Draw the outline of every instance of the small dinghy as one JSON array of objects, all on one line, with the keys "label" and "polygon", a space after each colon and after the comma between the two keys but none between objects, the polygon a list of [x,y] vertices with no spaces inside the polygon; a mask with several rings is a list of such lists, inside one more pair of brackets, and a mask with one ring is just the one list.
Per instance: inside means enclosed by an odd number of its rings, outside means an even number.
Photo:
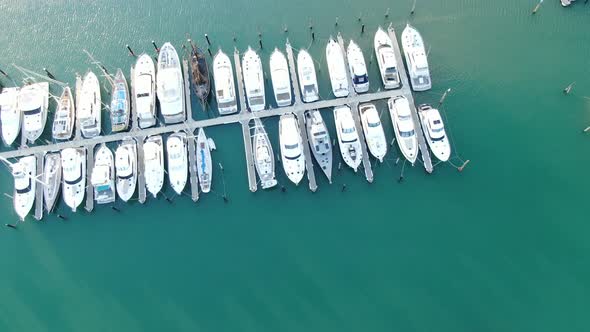
[{"label": "small dinghy", "polygon": [[49,153],[45,155],[43,176],[44,188],[43,192],[44,196],[44,202],[45,208],[48,213],[52,211],[55,206],[60,190],[62,177],[61,157],[59,151],[54,153]]},{"label": "small dinghy", "polygon": [[203,193],[207,193],[210,192],[212,177],[212,163],[210,149],[208,141],[204,131],[201,127],[198,132],[197,143],[197,168],[200,187]]}]

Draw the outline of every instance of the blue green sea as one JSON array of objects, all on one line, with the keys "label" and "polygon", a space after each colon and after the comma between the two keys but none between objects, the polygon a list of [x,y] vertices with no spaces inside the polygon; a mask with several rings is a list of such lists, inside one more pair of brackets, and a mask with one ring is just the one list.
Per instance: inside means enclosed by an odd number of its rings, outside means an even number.
[{"label": "blue green sea", "polygon": [[[414,0],[323,1],[83,0],[4,0],[0,2],[0,66],[11,78],[0,76],[2,85],[22,84],[23,76],[12,64],[40,73],[46,67],[59,80],[74,86],[75,74],[97,69],[82,50],[88,51],[112,73],[122,67],[127,74],[134,60],[124,47],[156,55],[151,43],[173,42],[180,54],[188,36],[206,49],[205,32],[210,36],[212,52],[257,47],[260,32],[264,48],[257,50],[269,75],[268,59],[275,46],[283,49],[287,37],[295,49],[308,48],[315,60],[322,99],[332,98],[324,52],[328,38],[340,32],[346,41],[352,38],[361,46],[368,61],[372,92],[380,88],[376,61],[371,58],[374,32],[392,23],[399,34],[407,22],[416,27],[427,42],[433,90],[415,94],[416,103],[437,104],[445,90],[452,89],[441,108],[453,148],[455,167],[470,159],[462,173],[449,163],[437,165],[433,174],[427,174],[421,164],[395,163],[400,154],[394,146],[383,164],[373,163],[374,183],[348,168],[335,169],[332,186],[316,169],[319,191],[311,193],[305,178],[298,187],[290,183],[277,163],[277,178],[286,189],[249,191],[240,124],[211,127],[206,133],[215,140],[214,164],[222,163],[225,172],[215,169],[212,192],[193,202],[188,195],[176,196],[166,182],[164,191],[171,203],[162,196],[142,203],[117,201],[118,212],[106,205],[74,214],[60,201],[56,211],[68,220],[47,214],[40,223],[29,217],[14,230],[3,225],[18,222],[10,198],[0,194],[0,331],[205,331],[209,332],[394,331],[540,331],[590,331],[590,226],[587,215],[590,155],[590,133],[582,133],[590,124],[590,7],[581,0],[564,9],[557,0],[545,0],[536,15],[530,15],[537,0],[416,0],[414,15],[409,14]],[[0,167],[0,192],[12,194],[13,180],[8,168]],[[278,153],[278,117],[263,121]],[[333,138],[335,134],[332,110],[321,110]],[[389,141],[394,134],[387,111],[381,115]],[[202,120],[208,116],[194,99],[193,116]],[[51,93],[58,96],[62,88],[52,83]],[[575,81],[570,95],[562,90]],[[103,102],[110,102],[104,89]]]}]

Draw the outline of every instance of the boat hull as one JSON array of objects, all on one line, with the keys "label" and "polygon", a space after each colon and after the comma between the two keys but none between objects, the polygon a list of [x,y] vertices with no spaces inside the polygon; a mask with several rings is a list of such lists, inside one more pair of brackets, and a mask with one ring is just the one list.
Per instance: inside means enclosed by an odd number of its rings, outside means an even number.
[{"label": "boat hull", "polygon": [[181,195],[187,183],[188,172],[187,151],[186,134],[183,132],[178,132],[170,135],[167,139],[166,146],[168,173],[168,178],[171,186],[178,195]]},{"label": "boat hull", "polygon": [[358,134],[356,130],[350,107],[346,106],[334,107],[334,116],[340,151],[344,162],[356,172],[357,171],[362,159],[362,152]]},{"label": "boat hull", "polygon": [[46,154],[44,162],[44,166],[43,181],[45,184],[43,191],[45,208],[47,212],[51,212],[55,206],[61,188],[62,172],[61,162],[61,158],[60,154],[56,152],[57,153],[50,153]]},{"label": "boat hull", "polygon": [[135,192],[137,180],[137,148],[135,140],[132,138],[128,138],[122,142],[115,152],[116,179],[116,187],[117,195],[125,202],[129,201]]},{"label": "boat hull", "polygon": [[258,118],[253,119],[255,123],[254,134],[252,138],[252,147],[256,170],[259,177],[262,188],[267,189],[276,186],[277,182],[275,178],[275,170],[274,153],[270,141],[262,123]]},{"label": "boat hull", "polygon": [[[33,206],[35,198],[36,186],[36,156],[27,156],[21,158],[17,163],[13,165],[13,170],[15,178],[15,185],[13,197],[13,204],[15,211],[22,222],[29,213]],[[16,172],[16,168],[18,168],[19,172]]]},{"label": "boat hull", "polygon": [[210,148],[208,140],[202,127],[201,129],[200,127],[197,139],[197,147],[196,151],[197,155],[197,169],[200,187],[202,192],[206,193],[210,192],[212,179],[212,162]]},{"label": "boat hull", "polygon": [[306,119],[306,129],[310,147],[315,160],[331,184],[332,164],[333,156],[331,139],[324,121],[319,110],[310,110],[305,113]]},{"label": "boat hull", "polygon": [[151,57],[144,53],[138,57],[137,61],[133,70],[133,88],[134,108],[138,118],[133,121],[138,121],[138,125],[142,129],[148,128],[156,125],[156,71],[154,63]]},{"label": "boat hull", "polygon": [[82,202],[85,196],[86,180],[86,148],[67,148],[61,151],[62,177],[62,195],[64,202],[74,213],[78,207]]},{"label": "boat hull", "polygon": [[127,130],[129,124],[130,114],[130,96],[127,81],[121,69],[118,69],[115,76],[112,96],[110,113],[111,123],[111,128],[113,132],[117,132]]}]

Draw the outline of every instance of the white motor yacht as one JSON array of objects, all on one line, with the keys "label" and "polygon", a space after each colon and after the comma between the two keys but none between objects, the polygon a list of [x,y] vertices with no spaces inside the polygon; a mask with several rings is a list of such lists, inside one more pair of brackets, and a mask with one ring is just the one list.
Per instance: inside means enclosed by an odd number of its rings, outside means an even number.
[{"label": "white motor yacht", "polygon": [[46,154],[44,159],[43,178],[44,187],[43,185],[44,202],[45,208],[47,212],[51,212],[53,209],[57,200],[62,184],[62,177],[61,156],[59,152],[52,152]]},{"label": "white motor yacht", "polygon": [[262,66],[260,58],[256,52],[249,46],[247,50],[244,54],[242,60],[242,66],[244,86],[246,93],[247,104],[252,112],[265,110],[265,90]]},{"label": "white motor yacht", "polygon": [[270,70],[271,76],[275,99],[277,103],[277,106],[282,107],[292,105],[292,92],[291,79],[289,73],[289,69],[285,55],[276,47],[270,57]]},{"label": "white motor yacht", "polygon": [[154,63],[152,59],[149,55],[144,53],[139,56],[136,62],[133,73],[134,95],[134,105],[138,119],[132,119],[138,122],[139,127],[143,129],[154,126],[156,123],[156,93],[155,89],[156,81],[156,71]]},{"label": "white motor yacht", "polygon": [[176,193],[180,196],[186,185],[188,173],[187,150],[187,135],[183,132],[177,132],[172,134],[167,138],[166,142],[167,164],[169,181],[171,186]]},{"label": "white motor yacht", "polygon": [[326,47],[326,57],[333,94],[337,97],[345,97],[349,95],[347,71],[343,53],[343,51],[338,43],[334,40],[331,36]]},{"label": "white motor yacht", "polygon": [[275,165],[273,149],[267,134],[263,125],[259,118],[254,118],[254,134],[252,137],[252,146],[254,159],[256,170],[260,179],[261,185],[263,189],[267,189],[273,187],[277,184],[277,180],[275,178]]},{"label": "white motor yacht", "polygon": [[82,91],[79,96],[77,115],[81,131],[84,138],[92,138],[98,136],[101,131],[101,109],[102,109],[100,88],[98,78],[93,72],[89,71],[84,77],[82,85]]},{"label": "white motor yacht", "polygon": [[334,107],[334,118],[336,126],[336,129],[340,151],[344,162],[356,172],[362,160],[362,152],[358,133],[355,126],[350,107],[346,105]]},{"label": "white motor yacht", "polygon": [[306,50],[303,49],[299,51],[297,58],[297,67],[301,96],[304,102],[308,103],[311,102],[319,100],[319,91],[315,67],[313,60],[310,55]]},{"label": "white motor yacht", "polygon": [[40,137],[43,132],[46,123],[48,111],[49,85],[47,82],[28,84],[20,89],[17,102],[18,107],[22,113],[22,134],[27,141],[32,143]]},{"label": "white motor yacht", "polygon": [[351,39],[347,49],[347,56],[350,74],[352,78],[354,90],[358,93],[363,93],[369,91],[369,84],[368,73],[366,65],[362,51],[358,45]]},{"label": "white motor yacht", "polygon": [[328,130],[319,110],[310,110],[305,113],[307,134],[309,142],[314,158],[330,182],[331,184],[332,164],[333,157],[332,152],[332,144]]},{"label": "white motor yacht", "polygon": [[296,118],[294,114],[285,114],[280,117],[279,124],[279,135],[282,164],[287,177],[294,183],[298,185],[302,179],[305,172],[305,156],[303,153],[303,147],[300,129]]},{"label": "white motor yacht", "polygon": [[65,87],[59,99],[52,127],[52,137],[56,140],[65,140],[70,139],[73,133],[75,118],[75,114],[74,97],[69,87]]},{"label": "white motor yacht", "polygon": [[71,208],[74,213],[77,208],[82,202],[85,196],[86,182],[86,148],[67,148],[61,151],[62,177],[63,184],[62,191],[62,197],[67,206]]},{"label": "white motor yacht", "polygon": [[431,81],[427,57],[423,40],[419,32],[415,28],[408,24],[403,31],[401,37],[402,44],[411,85],[414,91],[425,91],[431,89]]},{"label": "white motor yacht", "polygon": [[136,141],[132,138],[124,139],[115,152],[116,182],[116,188],[118,196],[124,201],[127,202],[133,195],[136,189],[137,177],[137,150]]},{"label": "white motor yacht", "polygon": [[14,179],[14,194],[13,198],[14,208],[21,221],[25,221],[24,220],[32,208],[35,200],[36,178],[36,157],[34,156],[21,157],[19,161],[11,165],[12,172]]},{"label": "white motor yacht", "polygon": [[94,189],[94,198],[97,204],[105,204],[114,202],[116,197],[115,180],[115,171],[113,153],[104,143],[98,149],[94,157],[94,165],[91,176],[91,183]]},{"label": "white motor yacht", "polygon": [[153,195],[154,199],[162,189],[164,180],[164,167],[163,144],[162,137],[158,135],[147,137],[144,144],[144,172],[146,188]]},{"label": "white motor yacht", "polygon": [[449,139],[446,134],[443,121],[438,110],[427,104],[419,105],[418,113],[426,140],[435,157],[444,162],[449,160],[451,149]]},{"label": "white motor yacht", "polygon": [[22,113],[20,111],[17,106],[17,101],[19,93],[19,89],[15,86],[10,88],[3,88],[0,94],[0,126],[2,140],[5,145],[11,145],[15,140],[20,132],[21,126]]},{"label": "white motor yacht", "polygon": [[384,85],[385,89],[392,89],[400,87],[401,84],[398,69],[398,65],[393,48],[393,45],[391,40],[385,31],[380,26],[374,37],[374,47],[382,81]]},{"label": "white motor yacht", "polygon": [[129,126],[130,114],[130,94],[126,79],[120,67],[116,72],[114,79],[114,84],[112,92],[110,115],[112,132],[117,132],[126,130]]},{"label": "white motor yacht", "polygon": [[415,126],[412,119],[410,105],[407,99],[403,96],[399,96],[388,99],[388,106],[397,142],[400,149],[405,158],[413,164],[416,160],[418,153],[417,137],[415,131]]},{"label": "white motor yacht", "polygon": [[167,42],[160,48],[158,57],[157,72],[157,95],[160,105],[160,110],[166,124],[177,123],[186,121],[184,101],[184,85],[180,61],[177,52],[171,43]]},{"label": "white motor yacht", "polygon": [[216,98],[220,115],[224,115],[236,113],[238,110],[237,105],[233,69],[231,62],[228,56],[220,49],[215,56],[213,64],[213,73],[215,93]]},{"label": "white motor yacht", "polygon": [[363,128],[365,139],[370,153],[382,163],[387,151],[387,143],[379,114],[374,104],[369,103],[359,105],[359,111]]}]

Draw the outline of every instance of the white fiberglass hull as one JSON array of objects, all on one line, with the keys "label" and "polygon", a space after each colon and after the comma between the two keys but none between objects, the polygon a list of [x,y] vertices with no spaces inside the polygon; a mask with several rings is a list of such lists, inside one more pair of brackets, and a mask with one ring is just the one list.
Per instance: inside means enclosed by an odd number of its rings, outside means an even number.
[{"label": "white fiberglass hull", "polygon": [[265,90],[262,66],[260,58],[256,52],[249,46],[248,49],[244,54],[242,60],[242,67],[244,84],[244,88],[246,92],[246,99],[248,106],[252,112],[261,111],[265,109]]},{"label": "white fiberglass hull", "polygon": [[307,51],[303,49],[299,51],[297,58],[297,69],[302,100],[307,103],[317,101],[319,98],[319,91],[317,79],[314,62],[310,55]]},{"label": "white fiberglass hull", "polygon": [[74,213],[84,199],[86,186],[86,148],[67,148],[61,151],[62,175],[63,186],[62,187],[62,197],[67,206],[71,208]]},{"label": "white fiberglass hull", "polygon": [[275,167],[274,154],[271,143],[260,119],[256,118],[254,120],[255,125],[252,145],[253,154],[256,170],[260,179],[261,185],[263,189],[267,189],[273,187],[277,184],[275,177]]},{"label": "white fiberglass hull", "polygon": [[346,97],[349,93],[347,72],[343,52],[339,44],[331,38],[330,39],[326,47],[326,58],[328,65],[328,69],[333,93],[337,98],[342,97]]},{"label": "white fiberglass hull", "polygon": [[401,152],[406,159],[413,164],[415,163],[418,153],[418,148],[417,137],[415,131],[415,125],[410,113],[411,112],[409,104],[405,97],[399,97],[395,98],[391,98],[388,102],[388,106],[397,142]]},{"label": "white fiberglass hull", "polygon": [[270,67],[271,77],[275,99],[277,106],[282,107],[289,106],[292,104],[291,81],[289,73],[289,69],[286,58],[282,52],[281,53],[276,47],[270,58]]},{"label": "white fiberglass hull", "polygon": [[198,133],[197,142],[197,147],[196,151],[197,155],[197,169],[200,187],[202,192],[206,193],[210,192],[212,180],[212,162],[210,149],[209,142],[202,127],[200,128]]},{"label": "white fiberglass hull", "polygon": [[349,66],[349,70],[353,83],[354,90],[358,93],[364,93],[369,90],[369,86],[368,73],[366,65],[362,51],[358,45],[352,40],[351,40],[347,49],[347,57]]},{"label": "white fiberglass hull", "polygon": [[164,180],[164,165],[163,146],[162,137],[158,135],[147,137],[144,146],[144,172],[146,187],[148,191],[155,198],[162,188]]},{"label": "white fiberglass hull", "polygon": [[27,156],[21,158],[18,162],[12,165],[12,169],[15,183],[14,184],[13,204],[15,211],[22,222],[24,220],[32,208],[35,200],[36,180],[36,156]]},{"label": "white fiberglass hull", "polygon": [[160,103],[160,111],[166,124],[170,124],[182,122],[186,120],[184,100],[184,86],[181,66],[178,54],[172,44],[166,42],[159,51],[158,59],[157,84],[157,96]]},{"label": "white fiberglass hull", "polygon": [[362,153],[358,133],[356,130],[350,107],[345,105],[334,108],[334,116],[340,151],[344,162],[356,172],[357,171],[362,159]]},{"label": "white fiberglass hull", "polygon": [[447,136],[442,119],[438,110],[428,105],[420,105],[418,114],[421,122],[421,126],[430,149],[435,157],[441,161],[446,162],[450,158],[451,152],[451,148],[448,136]]},{"label": "white fiberglass hull", "polygon": [[114,202],[116,197],[115,178],[114,158],[111,150],[105,145],[101,145],[95,154],[94,159],[95,162],[91,176],[91,183],[94,188],[94,198],[97,204],[105,204]]},{"label": "white fiberglass hull", "polygon": [[5,145],[11,145],[15,140],[20,132],[22,115],[17,106],[17,101],[19,92],[18,88],[15,87],[11,88],[3,88],[0,97],[0,129],[3,141]]},{"label": "white fiberglass hull", "polygon": [[93,72],[88,72],[83,79],[82,87],[82,91],[80,96],[78,114],[78,121],[80,125],[81,132],[84,138],[92,138],[98,136],[101,131],[101,110],[102,108],[100,87],[98,79]]},{"label": "white fiberglass hull", "polygon": [[137,149],[135,139],[129,138],[122,142],[115,152],[116,182],[116,188],[118,196],[124,201],[127,202],[133,195],[136,189],[137,177]]},{"label": "white fiberglass hull", "polygon": [[49,84],[45,82],[29,84],[20,89],[18,99],[18,107],[22,113],[22,134],[28,142],[34,143],[39,138],[43,132],[46,124],[48,110]]},{"label": "white fiberglass hull", "polygon": [[359,110],[365,138],[370,153],[382,163],[387,151],[387,144],[384,131],[377,110],[373,104],[363,104],[359,106]]},{"label": "white fiberglass hull", "polygon": [[303,153],[303,150],[301,134],[295,115],[291,114],[281,115],[279,122],[279,137],[281,153],[282,163],[285,173],[292,182],[297,185],[300,183],[305,173],[305,157]]},{"label": "white fiberglass hull", "polygon": [[180,196],[185,187],[187,182],[188,172],[187,151],[186,134],[183,132],[178,132],[173,134],[172,134],[167,138],[166,145],[167,158],[168,176],[170,184],[174,191]]},{"label": "white fiberglass hull", "polygon": [[53,153],[49,153],[45,155],[43,174],[43,183],[45,184],[43,189],[45,210],[50,213],[54,207],[61,189],[62,176],[61,157],[59,152],[55,152]]},{"label": "white fiberglass hull", "polygon": [[305,113],[306,117],[306,128],[311,150],[316,161],[330,182],[331,184],[332,164],[333,157],[332,150],[332,145],[329,133],[319,110],[310,110]]},{"label": "white fiberglass hull", "polygon": [[156,122],[156,71],[154,63],[151,57],[144,53],[138,57],[133,72],[134,95],[133,96],[136,113],[138,118],[133,120],[138,122],[139,127],[143,129],[154,126]]},{"label": "white fiberglass hull", "polygon": [[408,24],[403,31],[401,37],[402,45],[403,49],[411,85],[414,91],[425,91],[431,89],[431,80],[428,63],[423,40],[421,35],[415,28]]},{"label": "white fiberglass hull", "polygon": [[397,69],[399,65],[396,60],[392,42],[386,32],[379,26],[374,38],[374,48],[380,72],[380,75],[385,89],[392,89],[399,88],[401,84],[399,73]]},{"label": "white fiberglass hull", "polygon": [[236,113],[238,110],[236,99],[234,77],[232,64],[228,56],[223,51],[219,50],[214,59],[213,68],[213,73],[215,93],[216,98],[220,115],[226,115]]}]

